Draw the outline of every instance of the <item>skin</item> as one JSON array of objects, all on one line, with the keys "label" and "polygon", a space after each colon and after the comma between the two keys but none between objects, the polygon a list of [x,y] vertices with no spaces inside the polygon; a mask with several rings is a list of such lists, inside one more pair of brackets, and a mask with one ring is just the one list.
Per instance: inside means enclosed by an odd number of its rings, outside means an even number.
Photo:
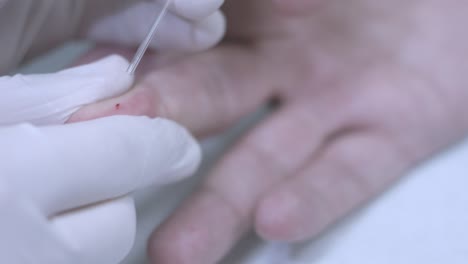
[{"label": "skin", "polygon": [[[227,0],[225,8],[229,25],[226,39],[219,47],[204,53],[182,58],[150,55],[142,68],[135,89],[120,97],[85,108],[72,118],[72,122],[115,114],[130,114],[168,117],[182,123],[198,136],[206,136],[225,129],[272,98],[280,99],[281,105],[275,112],[245,135],[221,160],[199,188],[150,238],[149,253],[154,263],[196,264],[217,263],[247,231],[253,229],[264,239],[296,242],[312,238],[383,191],[417,165],[468,135],[468,114],[467,39],[464,27],[467,22],[468,4],[463,1],[417,0],[406,1],[336,0],[323,1],[289,0]],[[95,58],[111,52],[128,53],[121,49],[102,47],[87,57]]]}]

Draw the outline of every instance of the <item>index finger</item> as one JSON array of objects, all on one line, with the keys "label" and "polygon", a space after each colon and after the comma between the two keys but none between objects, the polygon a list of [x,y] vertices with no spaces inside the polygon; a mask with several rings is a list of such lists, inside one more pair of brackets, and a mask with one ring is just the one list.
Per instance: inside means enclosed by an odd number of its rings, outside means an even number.
[{"label": "index finger", "polygon": [[[161,61],[160,54],[150,55],[140,69],[146,72],[145,77],[138,79],[134,89],[120,97],[87,106],[76,113],[69,121],[73,122],[80,121],[118,114],[157,116],[174,120],[188,128],[193,133],[199,136],[216,132],[231,125],[242,117],[252,112],[271,97],[276,89],[285,80],[281,81],[282,76],[272,75],[270,70],[275,64],[268,61],[254,50],[247,47],[238,47],[224,46],[207,52],[191,56],[174,63],[166,63],[155,70],[147,69],[154,67],[153,61]],[[94,51],[102,56],[102,49]]]}]

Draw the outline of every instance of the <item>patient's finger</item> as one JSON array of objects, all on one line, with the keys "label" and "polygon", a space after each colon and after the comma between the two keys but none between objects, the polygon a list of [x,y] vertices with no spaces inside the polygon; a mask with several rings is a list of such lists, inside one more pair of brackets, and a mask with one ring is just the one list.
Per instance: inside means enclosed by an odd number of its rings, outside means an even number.
[{"label": "patient's finger", "polygon": [[[236,121],[241,117],[253,111],[274,94],[276,87],[282,84],[281,73],[272,76],[271,64],[258,54],[247,48],[237,47],[223,47],[204,53],[191,56],[179,62],[158,69],[147,74],[143,79],[138,82],[133,90],[123,96],[86,107],[73,116],[70,121],[74,122],[112,115],[136,115],[161,116],[177,121],[199,135],[208,133],[222,129]],[[159,57],[156,53],[145,61],[150,64],[152,60],[158,61]],[[146,71],[143,66],[141,70]]]},{"label": "patient's finger", "polygon": [[320,157],[313,160],[309,160],[309,164],[293,178],[287,180],[268,193],[259,204],[256,214],[256,230],[264,239],[286,241],[300,241],[312,238],[351,211],[382,191],[402,175],[405,169],[411,164],[412,160],[396,147],[397,143],[375,131],[361,130],[357,129],[343,132],[340,136],[328,143]]},{"label": "patient's finger", "polygon": [[[149,250],[152,257],[153,263],[217,263],[224,255],[251,226],[254,209],[259,198],[278,181],[292,174],[300,168],[314,153],[318,149],[323,138],[337,123],[337,119],[331,118],[322,119],[321,116],[312,116],[310,111],[305,111],[301,108],[292,107],[284,109],[249,134],[226,156],[200,188],[198,192],[188,199],[178,211],[153,234]],[[300,123],[301,129],[296,128]],[[296,140],[305,138],[309,140]]]}]

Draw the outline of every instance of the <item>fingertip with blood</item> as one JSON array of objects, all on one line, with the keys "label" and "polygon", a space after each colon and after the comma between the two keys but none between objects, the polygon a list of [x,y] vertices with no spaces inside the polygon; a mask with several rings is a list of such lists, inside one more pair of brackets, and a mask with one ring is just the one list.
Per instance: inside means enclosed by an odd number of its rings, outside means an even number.
[{"label": "fingertip with blood", "polygon": [[72,123],[85,121],[109,116],[120,115],[147,116],[152,118],[157,117],[164,117],[164,115],[162,104],[152,89],[135,89],[121,96],[85,106],[71,116],[67,123]]}]

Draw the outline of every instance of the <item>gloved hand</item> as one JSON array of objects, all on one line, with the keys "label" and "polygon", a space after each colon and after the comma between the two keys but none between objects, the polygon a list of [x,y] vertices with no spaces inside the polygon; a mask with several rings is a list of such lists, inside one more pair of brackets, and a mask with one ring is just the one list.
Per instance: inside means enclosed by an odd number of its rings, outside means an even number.
[{"label": "gloved hand", "polygon": [[[0,37],[9,36],[1,39],[0,62],[0,73],[11,72],[21,63],[45,52],[72,39],[89,39],[116,46],[134,48],[140,44],[146,35],[154,20],[166,0],[82,0],[78,1],[42,0],[28,0],[22,1],[8,0],[0,1],[0,25],[9,25],[0,28]],[[224,35],[225,29],[225,19],[219,8],[225,0],[172,0],[170,11],[164,19],[150,48],[154,50],[189,51],[198,51],[206,49],[218,43]]]},{"label": "gloved hand", "polygon": [[[198,1],[188,0],[171,0],[170,10],[165,17],[151,46],[152,49],[167,50],[198,51],[206,49],[218,43],[224,35],[225,29],[225,18],[219,9],[225,0],[202,0]],[[168,0],[103,0],[99,1],[89,0],[85,9],[82,30],[86,36],[99,42],[105,42],[133,47],[141,43],[152,25],[157,15]]]},{"label": "gloved hand", "polygon": [[63,125],[71,114],[84,105],[118,95],[130,87],[133,80],[125,71],[129,63],[116,55],[91,64],[53,74],[25,76],[0,77],[0,191],[0,235],[0,263],[100,263],[117,263],[127,254],[132,245],[135,232],[135,208],[130,194],[133,190],[151,185],[164,185],[181,179],[193,173],[200,161],[200,148],[185,129],[168,120],[140,117],[116,116],[87,122]]}]

